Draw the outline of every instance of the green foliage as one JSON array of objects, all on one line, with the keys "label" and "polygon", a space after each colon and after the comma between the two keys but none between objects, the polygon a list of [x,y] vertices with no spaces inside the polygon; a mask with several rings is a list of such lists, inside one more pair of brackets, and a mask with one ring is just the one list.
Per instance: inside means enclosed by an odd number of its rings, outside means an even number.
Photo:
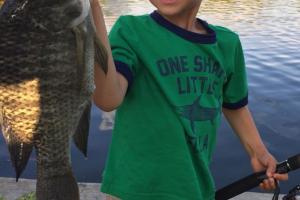
[{"label": "green foliage", "polygon": [[22,196],[15,200],[36,200],[35,192],[31,192],[31,193],[26,194]]},{"label": "green foliage", "polygon": [[0,200],[5,200],[5,199],[0,193]]}]

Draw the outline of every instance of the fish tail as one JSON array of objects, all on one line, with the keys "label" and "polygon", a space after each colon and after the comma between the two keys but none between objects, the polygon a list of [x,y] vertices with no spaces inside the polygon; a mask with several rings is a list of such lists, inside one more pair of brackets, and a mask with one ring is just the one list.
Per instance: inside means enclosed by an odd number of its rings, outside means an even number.
[{"label": "fish tail", "polygon": [[193,120],[190,121],[191,125],[191,127],[194,134],[195,132],[195,124]]},{"label": "fish tail", "polygon": [[71,169],[67,172],[62,175],[50,176],[46,176],[44,175],[48,174],[43,172],[43,167],[39,166],[38,167],[38,172],[36,190],[36,194],[37,200],[78,200],[80,199],[78,186],[75,178],[72,173]]},{"label": "fish tail", "polygon": [[64,124],[60,124],[56,127],[52,124],[48,124],[50,128],[48,130],[44,130],[43,133],[35,137],[35,143],[37,163],[37,183],[36,190],[37,200],[79,200],[79,195],[78,186],[75,177],[73,176],[70,157],[70,147],[69,134],[63,134],[63,132],[59,132],[59,130],[64,129]]},{"label": "fish tail", "polygon": [[90,119],[91,105],[92,107],[91,101],[88,101],[88,102],[84,109],[78,124],[78,126],[73,137],[75,144],[79,150],[83,153],[86,158],[87,156],[88,137],[89,131]]}]

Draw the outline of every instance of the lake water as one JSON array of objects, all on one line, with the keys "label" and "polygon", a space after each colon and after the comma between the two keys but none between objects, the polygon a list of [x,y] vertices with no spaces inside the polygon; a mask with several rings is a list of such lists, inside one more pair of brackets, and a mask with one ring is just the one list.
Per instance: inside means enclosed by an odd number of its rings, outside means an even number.
[{"label": "lake water", "polygon": [[[239,33],[244,48],[248,72],[249,88],[249,106],[262,137],[269,150],[280,161],[300,152],[300,48],[300,0],[204,0],[199,17],[211,23],[227,27]],[[85,182],[101,182],[101,176],[111,138],[111,129],[113,113],[103,113],[97,109],[93,108],[89,142],[88,159],[85,158],[72,146],[72,161],[77,180]],[[227,123],[223,120],[218,136],[218,140],[212,164],[212,171],[216,181],[217,189],[252,172],[247,155],[234,134],[230,129]],[[106,23],[109,30],[119,15],[132,14],[136,15],[152,12],[153,8],[147,0],[105,0],[101,1],[104,10]],[[11,167],[6,146],[2,137],[0,137],[0,176],[14,177],[14,172]],[[281,183],[282,191],[286,192],[292,187],[300,183],[300,170],[290,174],[289,182]],[[35,178],[35,158],[33,154],[22,177]]]}]

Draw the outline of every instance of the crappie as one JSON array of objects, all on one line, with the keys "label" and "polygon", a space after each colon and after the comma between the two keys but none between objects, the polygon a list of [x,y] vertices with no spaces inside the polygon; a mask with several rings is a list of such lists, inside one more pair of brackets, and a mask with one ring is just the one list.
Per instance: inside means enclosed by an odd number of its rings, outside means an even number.
[{"label": "crappie", "polygon": [[93,74],[94,60],[98,62],[107,73],[107,57],[105,49],[97,39],[91,16],[89,0],[6,0],[0,11],[0,125],[6,142],[8,146],[12,162],[18,179],[25,167],[33,148],[37,151],[37,186],[36,191],[38,200],[79,200],[78,186],[72,172],[70,160],[70,141],[73,136],[77,146],[86,156],[90,113],[91,107],[91,95],[94,89]]}]

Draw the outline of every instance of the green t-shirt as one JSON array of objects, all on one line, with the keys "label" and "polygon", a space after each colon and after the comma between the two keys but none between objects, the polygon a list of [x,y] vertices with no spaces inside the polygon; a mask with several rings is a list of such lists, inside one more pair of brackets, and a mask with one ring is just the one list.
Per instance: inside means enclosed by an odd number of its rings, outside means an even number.
[{"label": "green t-shirt", "polygon": [[237,109],[247,105],[247,85],[244,58],[242,49],[238,35],[225,28],[210,25],[199,19],[198,20],[207,30],[208,34],[204,35],[190,32],[171,23],[155,11],[151,14],[140,16],[123,16],[118,19],[111,31],[109,36],[113,54],[117,69],[129,81],[129,87],[124,101],[117,110],[111,145],[103,177],[102,192],[110,194],[125,200],[209,200],[214,199],[215,189],[209,166],[216,139],[216,132],[220,122],[222,106],[231,109]]}]

